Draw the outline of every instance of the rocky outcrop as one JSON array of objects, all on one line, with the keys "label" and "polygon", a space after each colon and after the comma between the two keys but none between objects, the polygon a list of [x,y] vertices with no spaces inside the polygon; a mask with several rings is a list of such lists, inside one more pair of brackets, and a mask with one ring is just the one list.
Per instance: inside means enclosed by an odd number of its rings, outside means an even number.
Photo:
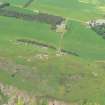
[{"label": "rocky outcrop", "polygon": [[9,97],[8,102],[2,105],[18,105],[18,103],[21,103],[21,105],[79,105],[76,103],[67,103],[62,101],[58,101],[55,99],[51,99],[50,97],[36,96],[31,95],[24,91],[20,91],[20,90],[12,86],[2,84],[1,82],[0,85],[0,90],[4,95]]}]

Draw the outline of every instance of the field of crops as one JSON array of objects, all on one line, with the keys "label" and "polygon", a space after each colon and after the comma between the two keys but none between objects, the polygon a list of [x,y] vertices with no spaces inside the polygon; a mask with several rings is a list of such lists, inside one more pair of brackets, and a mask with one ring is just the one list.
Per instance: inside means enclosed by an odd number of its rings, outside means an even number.
[{"label": "field of crops", "polygon": [[[89,0],[83,0],[85,1],[79,0],[34,0],[26,7],[24,7],[29,0],[0,0],[1,3],[10,3],[10,5],[6,7],[0,8],[0,82],[10,86],[13,86],[32,95],[60,101],[64,101],[70,105],[104,105],[105,103],[105,71],[105,39],[104,39],[94,31],[86,25],[87,20],[90,20],[98,18],[104,18],[104,11],[98,8],[104,7],[104,0],[93,0],[93,3]],[[65,21],[66,29],[59,29],[60,26],[58,25]],[[3,97],[1,103],[8,98],[0,91],[0,97]],[[40,104],[43,105],[59,105],[57,104]],[[39,17],[44,17],[45,21],[41,18]],[[18,105],[24,105],[22,104],[15,104]],[[57,31],[57,26],[58,28],[59,31]],[[66,105],[65,103],[61,105]]]}]

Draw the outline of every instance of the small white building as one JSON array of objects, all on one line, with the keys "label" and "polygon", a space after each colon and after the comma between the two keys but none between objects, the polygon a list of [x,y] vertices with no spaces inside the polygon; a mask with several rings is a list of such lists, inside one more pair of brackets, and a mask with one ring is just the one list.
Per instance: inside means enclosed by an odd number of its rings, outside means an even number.
[{"label": "small white building", "polygon": [[85,23],[89,25],[87,26],[94,27],[100,25],[105,24],[105,19],[99,19],[95,20],[92,20]]},{"label": "small white building", "polygon": [[97,25],[98,24],[102,24],[105,23],[105,19],[100,19],[96,20]]}]

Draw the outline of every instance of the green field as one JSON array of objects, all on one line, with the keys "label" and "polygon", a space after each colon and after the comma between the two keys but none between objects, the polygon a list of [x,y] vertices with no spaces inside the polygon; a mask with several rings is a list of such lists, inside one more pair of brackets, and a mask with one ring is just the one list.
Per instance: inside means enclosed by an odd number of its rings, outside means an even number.
[{"label": "green field", "polygon": [[[52,0],[34,0],[28,8],[33,10],[36,9],[37,9],[44,12],[49,12],[54,14],[63,16],[69,18],[70,18],[74,20],[82,20],[80,21],[88,20],[92,18],[95,18],[102,17],[104,13],[104,7],[103,9],[105,1],[103,0],[98,1],[98,4],[96,1],[98,0],[93,0],[94,2],[88,0],[85,0],[82,2],[81,2],[78,0],[65,0],[67,1],[61,0],[63,1],[59,0],[55,1],[56,0],[50,1]],[[10,2],[11,2],[11,3],[19,6],[23,6],[26,2],[26,0],[21,0],[17,1],[11,0],[6,0]],[[86,1],[88,1],[88,3],[85,3],[85,2]]]},{"label": "green field", "polygon": [[[52,30],[50,25],[46,23],[42,23],[37,21],[31,21],[13,18],[14,17],[0,16],[0,82],[16,87],[21,90],[26,91],[36,96],[51,97],[57,100],[64,101],[70,103],[77,103],[77,105],[84,105],[88,105],[88,103],[92,103],[92,105],[96,105],[94,103],[101,105],[105,105],[105,45],[105,40],[95,32],[91,29],[86,26],[86,21],[98,18],[104,18],[104,11],[99,7],[104,7],[105,0],[98,0],[90,1],[88,0],[80,2],[77,0],[35,0],[26,8],[22,8],[28,0],[4,0],[12,5],[6,9],[16,11],[22,13],[31,14],[35,14],[34,10],[38,10],[46,13],[64,17],[67,19],[67,30],[64,34],[61,40],[61,33],[57,33],[56,30]],[[45,44],[50,45],[55,47],[56,49],[49,48],[40,46],[36,44],[20,43],[16,40],[21,39],[34,40]],[[60,48],[65,50],[71,52],[78,54],[76,57],[73,53],[69,54],[59,55],[60,52],[58,52]],[[2,2],[4,2],[3,0],[0,0]],[[86,102],[85,104],[81,103]],[[2,95],[0,92],[0,96]]]}]

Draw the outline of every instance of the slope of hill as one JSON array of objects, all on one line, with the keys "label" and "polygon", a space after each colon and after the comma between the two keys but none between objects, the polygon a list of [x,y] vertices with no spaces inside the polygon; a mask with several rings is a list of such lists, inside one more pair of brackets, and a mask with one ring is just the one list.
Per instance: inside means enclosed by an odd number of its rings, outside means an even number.
[{"label": "slope of hill", "polygon": [[[6,85],[15,87],[32,95],[33,96],[40,97],[43,99],[47,98],[47,101],[52,100],[57,100],[62,102],[69,103],[67,105],[86,105],[90,104],[95,105],[104,105],[105,103],[104,99],[105,93],[104,94],[105,80],[105,40],[90,28],[87,26],[86,22],[89,20],[104,18],[104,0],[35,0],[26,8],[23,7],[29,0],[0,0],[1,3],[6,2],[10,3],[10,6],[5,7],[0,9],[0,83],[6,84]],[[51,104],[46,103],[46,104],[41,101],[40,105],[58,105],[57,103]],[[20,103],[15,105],[24,105],[16,97],[15,102]],[[4,98],[2,102],[4,104],[5,96],[0,90],[0,96]],[[16,94],[12,94],[18,97],[20,93]],[[39,105],[39,103],[35,104],[35,103],[31,105]],[[33,100],[37,102],[36,98]],[[45,21],[47,17],[48,21]],[[24,103],[26,105],[30,105],[28,104]],[[66,105],[64,103],[61,105]]]},{"label": "slope of hill", "polygon": [[[55,0],[57,1],[53,0],[54,1],[49,0],[33,0],[33,2],[26,8],[35,10],[37,9],[44,12],[48,12],[54,14],[63,16],[73,19],[80,20],[84,21],[82,20],[87,20],[93,18],[102,17],[104,13],[104,5],[105,1],[103,0],[64,0],[66,1],[62,0],[63,1],[59,0]],[[10,4],[21,6],[19,7],[24,7],[24,6],[28,1],[29,0],[25,1],[27,0],[17,0],[19,1],[11,0],[7,0],[5,1],[12,3]]]}]

